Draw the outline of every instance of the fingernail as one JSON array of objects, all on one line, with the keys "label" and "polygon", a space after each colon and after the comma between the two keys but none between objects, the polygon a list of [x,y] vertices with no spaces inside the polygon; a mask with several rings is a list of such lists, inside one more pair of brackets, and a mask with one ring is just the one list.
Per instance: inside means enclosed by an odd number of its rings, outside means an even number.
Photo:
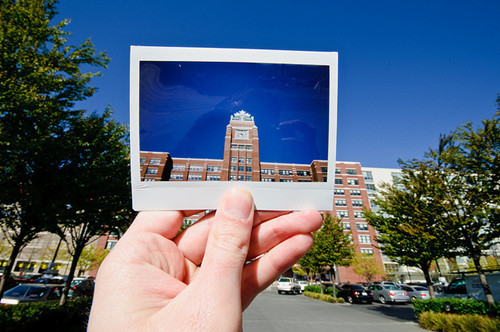
[{"label": "fingernail", "polygon": [[247,220],[252,212],[253,210],[253,198],[251,194],[247,191],[243,189],[235,188],[236,189],[231,189],[225,193],[224,197],[223,212],[227,217],[232,219]]}]

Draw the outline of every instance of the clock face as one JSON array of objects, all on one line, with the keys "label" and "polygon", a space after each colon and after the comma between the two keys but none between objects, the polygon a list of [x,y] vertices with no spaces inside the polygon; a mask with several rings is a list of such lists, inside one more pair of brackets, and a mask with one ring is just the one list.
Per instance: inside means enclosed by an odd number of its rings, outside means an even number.
[{"label": "clock face", "polygon": [[249,135],[248,130],[236,130],[235,133],[235,138],[240,139],[248,139]]}]

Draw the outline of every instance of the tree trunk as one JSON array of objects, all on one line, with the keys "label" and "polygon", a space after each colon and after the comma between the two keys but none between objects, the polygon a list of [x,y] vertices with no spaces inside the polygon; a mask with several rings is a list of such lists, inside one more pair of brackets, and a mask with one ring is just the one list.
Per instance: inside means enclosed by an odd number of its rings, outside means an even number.
[{"label": "tree trunk", "polygon": [[431,298],[435,298],[435,293],[432,281],[430,276],[429,267],[421,269],[423,270],[423,271],[427,286],[428,286],[429,293],[431,297]]},{"label": "tree trunk", "polygon": [[7,282],[11,276],[11,272],[18,254],[19,254],[22,245],[22,241],[16,241],[9,258],[1,279],[0,284],[0,299],[2,298],[5,291],[6,291],[5,286]]},{"label": "tree trunk", "polygon": [[332,294],[335,299],[337,298],[336,293],[336,274],[334,268],[334,266],[331,266],[330,269],[330,279],[332,282]]},{"label": "tree trunk", "polygon": [[70,287],[74,274],[76,270],[78,261],[84,248],[84,244],[78,243],[76,247],[75,248],[75,253],[74,253],[70,269],[60,301],[60,305],[64,305],[67,300]]},{"label": "tree trunk", "polygon": [[479,279],[481,283],[485,293],[487,303],[490,308],[494,305],[494,301],[492,293],[490,288],[483,270],[480,264],[480,260],[478,256],[475,255],[473,258],[473,261],[479,277]]}]

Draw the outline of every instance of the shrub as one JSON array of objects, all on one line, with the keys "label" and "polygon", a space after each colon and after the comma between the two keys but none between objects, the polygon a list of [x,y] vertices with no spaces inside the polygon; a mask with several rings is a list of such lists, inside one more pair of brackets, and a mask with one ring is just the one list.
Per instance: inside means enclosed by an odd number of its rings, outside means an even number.
[{"label": "shrub", "polygon": [[307,291],[317,293],[321,293],[321,286],[315,285],[309,285],[305,287],[305,291]]},{"label": "shrub", "polygon": [[498,316],[500,305],[496,304],[491,308],[487,308],[484,302],[470,299],[450,298],[437,298],[439,299],[419,300],[414,300],[413,303],[414,311],[417,317],[422,313],[427,311],[438,312],[444,312],[460,314],[475,314],[484,315],[489,314],[493,316]]},{"label": "shrub", "polygon": [[78,332],[79,331],[85,331],[92,300],[91,298],[70,299],[63,307],[56,303],[47,303],[43,302],[33,303],[21,303],[17,305],[0,306],[0,331],[8,332],[13,331],[19,332],[40,330],[47,331],[54,330]]},{"label": "shrub", "polygon": [[337,303],[342,303],[340,304],[345,303],[345,299],[341,297],[337,297]]},{"label": "shrub", "polygon": [[464,315],[441,313],[426,311],[427,312],[422,312],[418,318],[420,326],[425,329],[436,331],[469,331],[473,332],[477,331],[486,332],[500,331],[500,319],[493,318],[485,316],[468,314]]}]

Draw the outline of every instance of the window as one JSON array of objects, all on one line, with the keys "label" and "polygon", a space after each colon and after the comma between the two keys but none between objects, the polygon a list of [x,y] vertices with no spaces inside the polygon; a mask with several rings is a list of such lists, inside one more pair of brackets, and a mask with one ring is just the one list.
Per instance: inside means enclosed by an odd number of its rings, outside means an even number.
[{"label": "window", "polygon": [[204,167],[199,165],[192,165],[189,167],[189,171],[200,172],[202,172],[204,169]]},{"label": "window", "polygon": [[373,180],[373,176],[371,171],[363,171],[363,176],[365,180]]},{"label": "window", "polygon": [[238,175],[238,181],[243,181],[244,180],[244,176],[242,175]]},{"label": "window", "polygon": [[350,193],[350,195],[353,196],[361,196],[361,191],[359,190],[352,190],[351,188]]},{"label": "window", "polygon": [[212,172],[221,172],[221,166],[208,166],[207,169],[207,171]]},{"label": "window", "polygon": [[252,181],[252,176],[246,176],[245,179],[245,181]]},{"label": "window", "polygon": [[341,174],[341,169],[339,168],[335,168],[335,174]]},{"label": "window", "polygon": [[170,180],[183,180],[183,175],[181,174],[173,174],[170,176]]},{"label": "window", "polygon": [[145,164],[146,160],[146,158],[142,157],[140,159],[140,163],[141,165]]},{"label": "window", "polygon": [[335,201],[335,205],[338,206],[347,206],[346,201],[345,199],[336,199]]},{"label": "window", "polygon": [[324,166],[321,167],[321,172],[326,173],[327,173],[328,169],[328,167]]},{"label": "window", "polygon": [[323,182],[327,182],[327,176],[323,176]]},{"label": "window", "polygon": [[238,160],[239,163],[244,163],[245,162],[245,158],[243,157],[239,157]]},{"label": "window", "polygon": [[201,181],[202,175],[200,174],[189,174],[188,177],[188,181]]},{"label": "window", "polygon": [[246,163],[252,163],[252,158],[246,158]]},{"label": "window", "polygon": [[236,181],[236,175],[230,175],[230,181]]},{"label": "window", "polygon": [[298,170],[297,173],[298,176],[310,176],[310,171],[302,171]]},{"label": "window", "polygon": [[349,222],[342,222],[342,226],[344,230],[349,230],[351,229],[350,224]]},{"label": "window", "polygon": [[114,248],[114,247],[118,241],[116,240],[107,240],[106,244],[106,248],[104,248],[110,250]]},{"label": "window", "polygon": [[364,216],[363,212],[358,211],[354,211],[354,217],[357,219],[363,219],[364,217]]},{"label": "window", "polygon": [[184,171],[185,169],[185,165],[173,165],[172,170],[175,171]]},{"label": "window", "polygon": [[366,223],[356,223],[356,229],[359,231],[368,231],[368,224]]},{"label": "window", "polygon": [[207,175],[207,181],[220,181],[220,175]]},{"label": "window", "polygon": [[236,163],[237,161],[237,157],[231,157],[231,163]]},{"label": "window", "polygon": [[158,168],[154,168],[148,167],[146,171],[146,174],[155,175],[158,173]]},{"label": "window", "polygon": [[251,166],[247,166],[246,168],[246,172],[252,172],[252,167]]},{"label": "window", "polygon": [[362,201],[363,200],[352,200],[351,203],[352,201],[352,206],[357,207],[361,207],[363,206]]},{"label": "window", "polygon": [[246,150],[252,150],[252,145],[246,145]]},{"label": "window", "polygon": [[342,189],[334,189],[334,195],[343,195],[341,196],[345,195],[345,191]]},{"label": "window", "polygon": [[245,145],[238,145],[238,149],[242,150],[245,149]]},{"label": "window", "polygon": [[343,183],[341,178],[335,178],[335,184],[342,185]]},{"label": "window", "polygon": [[336,212],[338,218],[347,218],[349,217],[348,212],[349,211],[342,211],[344,210],[340,211],[340,210]]},{"label": "window", "polygon": [[280,182],[293,182],[293,179],[280,179]]},{"label": "window", "polygon": [[371,243],[370,240],[370,236],[368,235],[358,235],[359,243],[365,244],[369,244]]},{"label": "window", "polygon": [[160,163],[161,159],[159,158],[151,158],[149,164],[152,165],[160,165]]},{"label": "window", "polygon": [[142,181],[148,182],[152,182],[156,179],[152,178],[144,178],[144,180]]},{"label": "window", "polygon": [[347,179],[347,184],[351,186],[357,185],[355,186],[359,185],[359,181],[356,179]]},{"label": "window", "polygon": [[244,172],[244,166],[238,166],[238,172]]},{"label": "window", "polygon": [[276,174],[275,173],[274,169],[261,169],[261,174],[272,175]]},{"label": "window", "polygon": [[279,174],[282,175],[291,175],[293,174],[292,170],[279,170]]},{"label": "window", "polygon": [[362,248],[361,250],[360,248],[361,254],[368,255],[373,255],[373,249],[369,248]]},{"label": "window", "polygon": [[236,144],[231,144],[231,149],[235,149],[234,150],[238,148],[238,145]]},{"label": "window", "polygon": [[230,166],[230,170],[231,172],[235,172],[236,170],[236,166]]},{"label": "window", "polygon": [[261,178],[261,182],[275,182],[275,179],[273,178]]},{"label": "window", "polygon": [[376,188],[374,184],[366,184],[366,189],[371,191],[375,191],[376,189]]},{"label": "window", "polygon": [[357,174],[356,169],[352,169],[348,168],[347,170],[346,168],[346,174],[352,175],[356,175]]}]

